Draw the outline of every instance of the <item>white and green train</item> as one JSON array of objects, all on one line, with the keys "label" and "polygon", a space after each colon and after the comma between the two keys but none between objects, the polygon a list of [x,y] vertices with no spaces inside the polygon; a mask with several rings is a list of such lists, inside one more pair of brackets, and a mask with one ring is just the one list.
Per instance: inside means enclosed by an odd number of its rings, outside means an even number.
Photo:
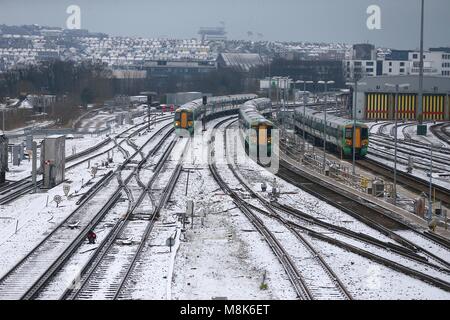
[{"label": "white and green train", "polygon": [[203,106],[203,99],[198,99],[190,102],[183,105],[175,111],[174,122],[174,126],[178,135],[181,130],[187,130],[192,135],[194,132],[195,121],[202,119],[204,117],[209,120],[214,117],[223,116],[229,114],[236,114],[240,105],[249,100],[257,98],[257,95],[253,94],[237,94],[239,95],[219,96],[208,98],[207,105]]},{"label": "white and green train", "polygon": [[[355,148],[355,155],[360,158],[367,156],[369,141],[369,130],[366,124],[360,122],[356,122],[355,129],[353,120],[343,118],[327,114],[325,129],[326,129],[326,142],[327,148],[332,149],[345,157],[351,157],[353,154],[353,147]],[[308,108],[300,107],[295,110],[294,115],[295,129],[296,133],[303,133],[303,129],[306,136],[314,138],[315,142],[319,142],[323,143],[324,135],[324,113]],[[353,132],[355,132],[355,137],[354,141],[355,145],[353,146]]]},{"label": "white and green train", "polygon": [[[256,155],[257,159],[254,160],[259,161],[260,157],[271,157],[272,149],[272,131],[275,127],[273,123],[265,118],[263,115],[271,110],[271,100],[266,98],[259,98],[246,102],[239,110],[239,125],[241,133],[245,146],[245,150],[248,155]],[[263,150],[267,150],[265,156],[260,152]]]}]

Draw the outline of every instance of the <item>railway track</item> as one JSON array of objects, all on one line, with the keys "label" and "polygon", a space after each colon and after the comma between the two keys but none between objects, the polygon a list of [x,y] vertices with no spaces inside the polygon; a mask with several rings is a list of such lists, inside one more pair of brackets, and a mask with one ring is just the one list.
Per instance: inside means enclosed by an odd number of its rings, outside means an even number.
[{"label": "railway track", "polygon": [[417,230],[401,220],[400,217],[394,217],[392,213],[380,208],[365,203],[362,199],[356,198],[353,194],[345,192],[331,185],[322,181],[321,179],[301,171],[285,160],[281,159],[278,176],[283,179],[350,215],[376,230],[387,236],[401,245],[414,251],[423,253],[427,258],[437,262],[445,268],[450,269],[450,261],[439,256],[427,249],[409,240],[398,234],[402,230],[410,231],[419,237],[424,239],[430,242],[434,245],[447,251],[450,250],[450,242],[444,238],[437,240],[435,236],[430,236],[430,233]]},{"label": "railway track", "polygon": [[[429,193],[429,182],[399,170],[397,170],[397,181],[402,184],[407,188],[414,191],[419,192]],[[393,168],[387,165],[371,159],[367,158],[364,160],[358,160],[358,165],[366,169],[393,180]],[[433,188],[436,199],[442,201],[443,203],[450,204],[450,190],[438,185],[433,184]]]},{"label": "railway track", "polygon": [[[109,138],[109,137],[102,142],[93,147],[87,149],[81,152],[66,158],[67,163],[75,162],[65,168],[67,171],[75,168],[80,165],[98,157],[105,155],[117,148],[123,152],[125,159],[131,156],[128,152],[120,146],[128,139],[138,134],[147,128],[146,126],[146,122],[142,122],[121,132],[113,139]],[[16,200],[22,196],[34,190],[31,180],[31,175],[23,179],[13,182],[0,189],[0,205],[6,205]],[[103,151],[98,152],[91,156],[88,155],[97,151],[99,148],[104,147],[112,141],[114,141],[115,145]],[[117,142],[118,138],[135,129],[137,129],[121,140],[122,141]],[[170,116],[157,119],[157,123],[173,118]],[[42,180],[37,180],[37,187],[42,186]],[[81,161],[74,162],[82,157]]]},{"label": "railway track", "polygon": [[439,139],[445,143],[448,144],[450,144],[450,124],[448,123],[442,123],[430,127],[431,132]]},{"label": "railway track", "polygon": [[[5,299],[33,299],[39,292],[57,272],[84,240],[88,231],[92,229],[111,209],[121,197],[123,186],[127,184],[132,178],[138,167],[133,170],[122,183],[112,181],[112,179],[117,173],[125,168],[139,153],[137,150],[130,158],[126,159],[123,165],[116,170],[116,174],[112,174],[93,190],[83,201],[77,209],[73,212],[41,241],[38,245],[15,265],[4,277],[0,279],[0,298]],[[171,126],[170,123],[154,133],[142,146],[141,150],[152,141],[154,137]],[[104,201],[89,201],[96,197],[101,189],[107,195],[103,195]],[[92,212],[98,212],[93,215]],[[172,127],[169,131],[173,131]]]},{"label": "railway track", "polygon": [[[115,225],[113,229],[102,242],[96,252],[90,259],[82,271],[78,289],[67,290],[61,298],[69,300],[98,299],[117,299],[124,288],[147,242],[148,237],[153,229],[154,224],[162,209],[166,204],[172,193],[181,171],[181,165],[179,162],[169,181],[157,206],[149,213],[144,213],[138,210],[146,195],[151,192],[152,186],[158,177],[163,167],[156,171],[149,182],[125,217]],[[120,240],[132,236],[139,239],[126,246],[122,246]],[[172,151],[175,144],[171,142],[161,157],[161,159],[165,159]],[[105,275],[112,272],[115,276],[106,283]],[[110,269],[112,264],[114,264],[114,270]]]},{"label": "railway track", "polygon": [[[417,149],[418,148],[427,150],[426,157],[430,152],[430,148],[431,142],[425,143],[419,140],[413,139],[410,134],[406,132],[407,128],[416,124],[414,123],[399,123],[397,127],[403,127],[402,132],[404,136],[404,139],[398,139],[399,144],[405,146],[409,146]],[[379,141],[384,143],[393,145],[394,141],[393,127],[392,126],[390,134],[384,133],[384,129],[387,125],[391,125],[393,122],[381,122],[383,123],[374,124],[371,128],[375,125],[379,125],[378,129],[375,133],[371,132],[370,137],[371,141]],[[433,152],[449,155],[450,153],[450,148],[442,144],[442,147],[433,146]],[[442,135],[441,128],[446,126],[447,124],[443,123],[437,125],[431,126],[430,129],[433,133],[436,131],[435,136]],[[429,141],[426,137],[425,140]],[[445,138],[442,140],[445,142]]]},{"label": "railway track", "polygon": [[[425,148],[426,144],[419,145],[409,144],[414,146],[411,148],[404,147],[404,141],[399,139],[397,146],[397,153],[404,154],[410,156],[418,156],[418,152],[422,151],[420,154],[420,158],[424,158],[428,161],[423,163],[429,166],[430,154],[430,147]],[[377,146],[382,147],[388,150],[394,150],[394,143],[390,141],[386,141],[385,139],[379,139],[372,137],[371,140],[372,145],[376,145]],[[436,151],[433,155],[433,162],[439,163],[444,166],[448,166],[448,155],[444,152]],[[435,151],[435,148],[432,149]]]},{"label": "railway track", "polygon": [[[230,163],[229,166],[237,180],[242,184],[252,198],[256,198],[267,210],[261,210],[260,206],[250,205],[254,210],[258,211],[267,216],[278,220],[291,228],[299,240],[307,246],[314,257],[321,257],[308,243],[304,237],[296,230],[301,230],[308,235],[320,240],[326,241],[371,260],[384,265],[394,270],[421,280],[439,288],[450,292],[450,283],[443,278],[449,279],[450,269],[441,265],[445,261],[439,261],[439,264],[430,262],[424,257],[418,254],[410,248],[379,240],[368,235],[354,232],[345,228],[336,226],[313,217],[300,210],[292,208],[277,202],[270,202],[255,192],[251,188],[231,165]],[[305,223],[301,225],[280,216],[279,211],[301,220]],[[353,241],[347,241],[337,240],[343,236],[348,239],[350,238],[355,239],[365,245],[352,245]],[[338,279],[328,266],[322,266],[322,269],[326,271],[332,279]],[[374,254],[371,247],[375,247],[381,249],[380,254]],[[433,269],[433,275],[430,275],[430,269]],[[319,261],[321,265],[325,261]],[[397,262],[400,258],[402,263]],[[416,270],[418,267],[420,271]]]},{"label": "railway track", "polygon": [[[387,160],[393,162],[395,158],[394,154],[388,151],[379,148],[372,145],[369,153],[369,157],[372,156],[378,158]],[[415,158],[412,158],[413,162],[412,163],[413,169],[421,170],[424,174],[428,174],[430,170],[430,162],[426,160],[425,162],[422,158],[416,158],[419,154],[414,154]],[[444,160],[436,161],[433,158],[433,168],[432,166],[433,173],[437,173],[448,172],[450,171],[450,166]],[[409,162],[409,157],[404,156],[400,154],[397,155],[397,164],[402,164],[400,165],[408,166]],[[376,161],[375,159],[372,160]]]},{"label": "railway track", "polygon": [[[275,215],[269,219],[276,217],[278,222],[288,229],[298,240],[297,248],[301,248],[303,256],[308,258],[308,265],[300,264],[301,270],[299,270],[298,261],[296,263],[277,238],[270,230],[264,222],[264,218],[259,217],[252,206],[240,197],[236,192],[232,190],[219,173],[214,161],[210,161],[210,169],[215,179],[224,192],[228,194],[239,208],[264,238],[273,251],[285,270],[299,298],[304,299],[351,299],[351,295],[339,279],[315,250],[300,233],[294,230],[284,221]],[[310,275],[314,274],[319,275],[312,281],[311,277],[305,277],[305,273]],[[230,165],[227,167],[235,174],[234,168]],[[215,130],[224,122],[219,122],[214,129]],[[224,132],[225,146],[226,149],[226,136]]]}]

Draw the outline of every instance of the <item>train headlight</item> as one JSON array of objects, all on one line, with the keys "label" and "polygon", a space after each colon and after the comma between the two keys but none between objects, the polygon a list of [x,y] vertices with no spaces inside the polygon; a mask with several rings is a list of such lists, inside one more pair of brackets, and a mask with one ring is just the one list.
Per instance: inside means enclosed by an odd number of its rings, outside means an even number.
[{"label": "train headlight", "polygon": [[272,141],[271,136],[270,138],[269,136],[267,140],[267,141],[269,145]]},{"label": "train headlight", "polygon": [[352,144],[352,140],[347,139],[346,141],[346,145],[351,146]]},{"label": "train headlight", "polygon": [[188,126],[192,126],[193,125],[193,121],[188,121],[187,125],[188,123]]},{"label": "train headlight", "polygon": [[175,121],[175,126],[178,127],[180,126],[180,122],[179,121]]}]

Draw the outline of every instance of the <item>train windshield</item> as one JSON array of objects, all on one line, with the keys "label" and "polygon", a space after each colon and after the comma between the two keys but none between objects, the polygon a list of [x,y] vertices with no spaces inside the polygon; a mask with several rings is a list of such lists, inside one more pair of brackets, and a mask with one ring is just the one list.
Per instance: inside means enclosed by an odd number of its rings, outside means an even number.
[{"label": "train windshield", "polygon": [[368,137],[368,128],[366,127],[362,127],[361,129],[361,133],[362,139],[367,139]]},{"label": "train windshield", "polygon": [[353,135],[353,128],[349,127],[351,128],[346,128],[345,131],[345,138],[347,139],[351,139]]},{"label": "train windshield", "polygon": [[181,112],[176,112],[175,115],[175,121],[180,121],[181,117]]},{"label": "train windshield", "polygon": [[259,131],[258,133],[259,139],[259,144],[264,144],[271,140],[271,126],[267,125],[262,125],[258,127]]},{"label": "train windshield", "polygon": [[193,114],[194,113],[190,112],[188,114],[188,121],[193,121]]}]

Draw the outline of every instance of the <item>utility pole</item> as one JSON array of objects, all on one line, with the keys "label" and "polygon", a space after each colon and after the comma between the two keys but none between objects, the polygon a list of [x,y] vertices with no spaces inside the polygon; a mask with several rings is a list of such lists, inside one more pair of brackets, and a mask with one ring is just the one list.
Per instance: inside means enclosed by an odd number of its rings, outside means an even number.
[{"label": "utility pole", "polygon": [[324,135],[323,154],[323,168],[325,174],[326,166],[326,130],[327,112],[327,86],[325,83],[325,101],[324,120]]},{"label": "utility pole", "polygon": [[326,133],[327,105],[327,85],[329,84],[333,84],[336,82],[332,81],[318,81],[319,84],[324,84],[325,88],[325,99],[324,104],[325,102],[324,115],[324,122],[323,135],[324,133],[323,140],[323,169],[325,174],[326,164]]},{"label": "utility pole", "polygon": [[32,182],[34,190],[35,193],[37,190],[37,177],[36,179],[37,171],[37,143],[38,142],[34,141],[32,143],[32,157],[33,155],[32,164]]},{"label": "utility pole", "polygon": [[356,134],[356,109],[357,101],[356,101],[358,89],[358,82],[359,81],[355,80],[355,90],[354,88],[355,94],[353,106],[353,129],[352,138],[353,136],[352,143],[353,150],[352,155],[352,174],[355,178],[356,173],[355,169],[356,157],[356,150],[355,146],[356,142],[355,138]]},{"label": "utility pole", "polygon": [[155,97],[157,93],[155,92],[142,92],[139,94],[144,95],[148,96],[147,97],[147,103],[148,121],[148,130],[152,129],[151,128],[151,117],[152,113],[151,111],[152,99],[154,95]]},{"label": "utility pole", "polygon": [[314,84],[314,81],[298,80],[297,79],[296,83],[303,83],[303,108],[304,106],[303,113],[302,127],[303,135],[303,150],[305,153],[306,149],[306,131],[305,133],[306,126],[305,122],[306,112],[307,103],[306,86],[308,84]]},{"label": "utility pole", "polygon": [[409,84],[392,84],[386,83],[385,86],[390,87],[394,87],[395,89],[395,98],[394,117],[394,121],[395,119],[394,126],[394,179],[394,197],[393,201],[395,206],[397,203],[397,130],[397,124],[398,106],[399,92],[400,88],[405,88],[409,87]]},{"label": "utility pole", "polygon": [[395,141],[394,148],[394,205],[398,204],[397,203],[397,152],[397,136],[398,132],[397,127],[398,104],[398,97],[399,87],[400,86],[396,85],[395,105],[394,116],[395,120],[394,129],[394,137]]},{"label": "utility pole", "polygon": [[424,0],[421,0],[421,19],[420,42],[419,77],[419,82],[418,103],[417,118],[419,119],[419,123],[417,129],[417,135],[426,135],[426,127],[423,126],[423,87],[424,65],[424,9]]},{"label": "utility pole", "polygon": [[432,218],[432,183],[433,165],[433,144],[431,144],[430,147],[430,171],[429,176],[430,174],[429,185],[429,207],[427,220],[429,220],[429,222]]}]

